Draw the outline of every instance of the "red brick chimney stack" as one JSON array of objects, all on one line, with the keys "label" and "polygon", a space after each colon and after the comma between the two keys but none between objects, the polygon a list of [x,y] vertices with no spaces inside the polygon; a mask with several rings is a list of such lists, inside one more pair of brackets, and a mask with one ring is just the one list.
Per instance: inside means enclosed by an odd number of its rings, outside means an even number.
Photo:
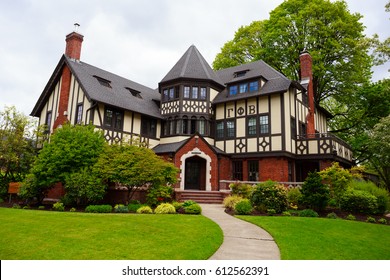
[{"label": "red brick chimney stack", "polygon": [[308,81],[308,85],[307,89],[308,101],[309,111],[307,117],[306,116],[307,122],[307,136],[310,137],[314,137],[315,131],[315,120],[314,115],[315,111],[314,94],[313,86],[312,63],[312,58],[310,54],[305,50],[301,53],[300,57],[300,61],[301,81],[309,80]]},{"label": "red brick chimney stack", "polygon": [[75,23],[75,31],[72,32],[66,36],[66,44],[65,55],[71,58],[76,60],[80,60],[81,50],[83,39],[84,36],[78,33],[77,30],[80,25],[77,23]]}]

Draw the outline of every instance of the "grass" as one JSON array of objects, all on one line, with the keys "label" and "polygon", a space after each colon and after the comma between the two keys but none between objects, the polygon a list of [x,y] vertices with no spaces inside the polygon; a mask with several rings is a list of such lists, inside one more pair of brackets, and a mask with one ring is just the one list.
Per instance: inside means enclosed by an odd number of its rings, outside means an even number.
[{"label": "grass", "polygon": [[260,226],[269,232],[273,237],[279,247],[281,254],[281,258],[285,260],[390,260],[390,226],[337,219],[297,217],[286,217],[280,216],[276,217],[264,216],[238,216],[239,218]]},{"label": "grass", "polygon": [[0,259],[17,260],[174,260],[196,260],[208,259],[219,247],[223,240],[223,234],[218,225],[201,215],[146,215],[124,214],[99,214],[77,213],[0,208]]}]

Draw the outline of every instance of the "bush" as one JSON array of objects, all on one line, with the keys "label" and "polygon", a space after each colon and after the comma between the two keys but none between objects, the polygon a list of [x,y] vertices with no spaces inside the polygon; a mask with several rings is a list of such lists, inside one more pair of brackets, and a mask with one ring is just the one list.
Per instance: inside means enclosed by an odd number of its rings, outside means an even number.
[{"label": "bush", "polygon": [[237,203],[243,199],[242,197],[235,195],[231,195],[233,196],[228,196],[224,198],[223,203],[225,208],[229,209],[234,210],[236,203]]},{"label": "bush", "polygon": [[21,209],[21,206],[18,204],[14,203],[12,207],[14,209]]},{"label": "bush", "polygon": [[175,209],[177,213],[183,206],[183,203],[182,203],[175,201],[173,203],[172,201],[172,205],[176,208]]},{"label": "bush", "polygon": [[194,204],[196,204],[198,203],[192,200],[187,200],[182,203],[182,207],[186,208],[187,207]]},{"label": "bush", "polygon": [[333,213],[329,213],[327,216],[327,218],[334,219],[338,219],[338,217],[336,213],[332,212]]},{"label": "bush", "polygon": [[238,182],[234,183],[231,183],[229,186],[231,190],[231,194],[234,195],[236,195],[245,198],[249,198],[252,192],[253,188],[251,185]]},{"label": "bush", "polygon": [[147,206],[143,204],[138,203],[140,202],[135,202],[133,203],[128,204],[127,209],[128,207],[128,211],[132,213],[136,213],[139,208],[143,206]]},{"label": "bush", "polygon": [[283,213],[282,211],[282,216],[292,216],[290,212],[288,211],[284,211]]},{"label": "bush", "polygon": [[367,216],[366,222],[371,223],[376,223],[376,219],[370,216],[368,218]]},{"label": "bush", "polygon": [[250,199],[253,206],[258,210],[264,212],[268,209],[275,209],[276,213],[280,213],[286,210],[288,206],[287,193],[286,189],[282,186],[278,185],[279,183],[269,180],[258,184],[253,191]]},{"label": "bush", "polygon": [[270,216],[272,216],[276,214],[276,210],[274,209],[267,209],[267,214]]},{"label": "bush", "polygon": [[76,208],[73,207],[68,211],[72,212],[76,212]]},{"label": "bush", "polygon": [[53,208],[54,211],[64,211],[65,209],[64,204],[60,202],[55,202],[57,203],[54,203],[52,208]]},{"label": "bush", "polygon": [[301,217],[319,217],[318,213],[315,211],[311,209],[305,209],[301,211],[300,210],[299,215]]},{"label": "bush", "polygon": [[138,209],[136,212],[136,213],[141,214],[153,214],[153,213],[152,209],[148,206],[143,206],[139,208]]},{"label": "bush", "polygon": [[160,204],[163,203],[171,202],[172,200],[173,188],[170,186],[162,186],[156,185],[158,186],[151,186],[149,190],[147,196],[147,204],[152,207],[155,207]]},{"label": "bush", "polygon": [[341,197],[340,204],[341,209],[345,211],[362,213],[369,214],[373,214],[377,212],[378,206],[376,197],[367,192],[358,190],[349,189],[345,194]]},{"label": "bush", "polygon": [[168,203],[163,203],[159,205],[158,205],[154,212],[157,214],[175,214],[176,212],[175,208],[172,204]]},{"label": "bush", "polygon": [[352,174],[347,170],[341,167],[338,162],[334,162],[330,167],[326,169],[319,172],[321,179],[329,185],[330,189],[330,197],[335,199],[338,204],[341,198],[344,194],[347,189],[348,185],[352,179]]},{"label": "bush", "polygon": [[295,205],[295,206],[299,205],[299,202],[302,196],[300,189],[301,188],[294,187],[296,188],[289,188],[287,191],[287,200],[290,206],[291,205]]},{"label": "bush", "polygon": [[356,219],[356,217],[354,215],[350,214],[347,216],[346,217],[347,220],[355,221]]},{"label": "bush", "polygon": [[377,221],[382,224],[387,224],[387,220],[385,218],[381,218]]},{"label": "bush", "polygon": [[111,213],[112,211],[112,206],[110,205],[90,205],[85,208],[85,212],[90,213]]},{"label": "bush", "polygon": [[383,214],[387,211],[386,210],[390,209],[390,196],[387,190],[379,187],[374,184],[373,182],[353,180],[350,184],[349,186],[353,189],[367,192],[373,195],[377,198],[377,203],[378,205],[376,214]]},{"label": "bush", "polygon": [[28,205],[26,205],[22,208],[25,209],[30,209],[32,208]]},{"label": "bush", "polygon": [[128,213],[129,211],[128,207],[122,204],[117,204],[116,206],[115,204],[114,211],[114,212],[119,213]]},{"label": "bush", "polygon": [[326,185],[322,184],[322,179],[320,175],[316,172],[310,172],[304,182],[301,191],[302,195],[301,199],[301,203],[307,207],[320,211],[324,209],[327,205],[329,198],[329,189]]},{"label": "bush", "polygon": [[185,213],[188,214],[201,214],[202,210],[201,206],[198,204],[194,204],[190,205],[184,208],[185,209]]},{"label": "bush", "polygon": [[38,205],[38,210],[45,210],[45,206],[41,205],[39,207]]},{"label": "bush", "polygon": [[236,203],[234,209],[236,214],[241,215],[248,215],[252,213],[253,209],[253,208],[249,199],[242,199],[242,200]]}]

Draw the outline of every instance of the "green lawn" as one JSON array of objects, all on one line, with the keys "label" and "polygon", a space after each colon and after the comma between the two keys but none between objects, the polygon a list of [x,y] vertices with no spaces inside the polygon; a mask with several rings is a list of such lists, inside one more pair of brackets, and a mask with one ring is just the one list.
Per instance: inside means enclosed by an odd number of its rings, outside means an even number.
[{"label": "green lawn", "polygon": [[167,260],[178,259],[187,260],[208,259],[219,247],[223,240],[223,234],[218,225],[201,215],[153,215],[119,214],[94,214],[46,211],[0,208],[0,259],[17,260],[143,260]]},{"label": "green lawn", "polygon": [[265,229],[271,234],[278,245],[281,252],[281,258],[285,260],[390,260],[390,226],[337,219],[296,217],[244,216],[238,216],[239,218],[255,224]]}]

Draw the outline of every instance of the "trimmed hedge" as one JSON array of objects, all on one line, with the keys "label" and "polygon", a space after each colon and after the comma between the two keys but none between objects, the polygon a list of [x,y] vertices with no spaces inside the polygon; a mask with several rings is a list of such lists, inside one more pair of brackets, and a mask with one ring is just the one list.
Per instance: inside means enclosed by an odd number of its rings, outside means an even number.
[{"label": "trimmed hedge", "polygon": [[340,208],[345,211],[357,213],[374,214],[378,212],[378,207],[377,198],[373,195],[365,191],[350,189],[340,198]]},{"label": "trimmed hedge", "polygon": [[199,204],[195,203],[196,204],[192,204],[184,208],[185,214],[194,214],[196,215],[201,214],[202,210],[201,206]]},{"label": "trimmed hedge", "polygon": [[112,211],[112,206],[110,205],[90,205],[85,208],[85,212],[90,213],[111,213]]}]

